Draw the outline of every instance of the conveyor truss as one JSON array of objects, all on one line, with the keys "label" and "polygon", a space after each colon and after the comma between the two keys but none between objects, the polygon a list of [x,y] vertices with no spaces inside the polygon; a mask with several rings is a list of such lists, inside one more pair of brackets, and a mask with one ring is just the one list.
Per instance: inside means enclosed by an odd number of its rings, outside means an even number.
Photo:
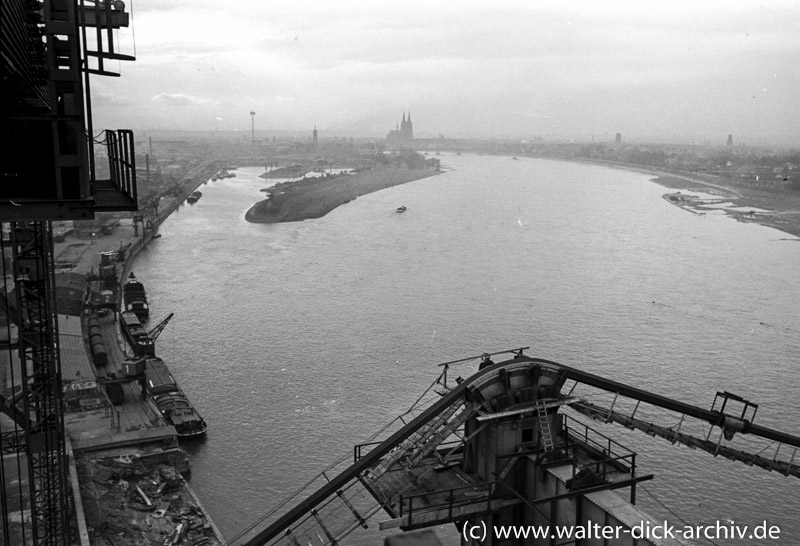
[{"label": "conveyor truss", "polygon": [[[752,423],[758,406],[729,392],[718,392],[710,409],[701,408],[547,360],[527,357],[523,348],[493,353],[508,358],[479,370],[467,379],[448,377],[451,367],[481,358],[476,356],[442,364],[440,375],[414,404],[404,413],[353,450],[306,483],[303,488],[228,542],[235,545],[337,545],[352,532],[370,527],[412,529],[449,522],[456,522],[521,503],[536,511],[541,505],[595,491],[630,487],[631,502],[635,502],[636,483],[653,478],[636,474],[636,454],[591,428],[585,418],[617,424],[696,449],[789,476],[800,477],[799,437]],[[520,417],[537,422],[534,436],[516,446],[512,452],[497,457],[498,468],[488,481],[467,470],[470,447],[489,422]],[[568,493],[542,499],[527,499],[514,489],[514,471],[518,459],[533,456],[541,466],[571,464],[573,480]]]}]

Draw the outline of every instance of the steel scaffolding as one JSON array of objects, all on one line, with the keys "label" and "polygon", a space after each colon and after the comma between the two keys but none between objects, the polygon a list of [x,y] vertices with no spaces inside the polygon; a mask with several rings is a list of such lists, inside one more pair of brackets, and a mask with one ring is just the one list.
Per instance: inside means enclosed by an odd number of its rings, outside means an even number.
[{"label": "steel scaffolding", "polygon": [[5,544],[69,545],[72,510],[64,422],[64,400],[59,352],[52,225],[50,221],[92,219],[97,211],[137,210],[133,135],[129,130],[105,131],[111,178],[100,181],[95,175],[89,75],[117,75],[105,69],[104,60],[135,60],[115,50],[113,30],[129,25],[124,3],[95,0],[4,0],[0,5],[0,75],[3,81],[2,110],[3,155],[0,185],[0,247],[2,251],[3,283],[0,289],[0,502],[3,516],[1,532]]}]

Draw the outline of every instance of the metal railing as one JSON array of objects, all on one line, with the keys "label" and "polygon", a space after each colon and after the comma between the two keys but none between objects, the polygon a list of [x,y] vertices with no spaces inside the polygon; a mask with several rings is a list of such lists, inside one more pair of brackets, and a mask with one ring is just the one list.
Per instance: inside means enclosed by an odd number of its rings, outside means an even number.
[{"label": "metal railing", "polygon": [[[370,450],[374,447],[381,444],[381,441],[374,441],[360,444],[354,445],[353,452],[353,464],[357,463],[365,454],[366,452]],[[366,450],[365,448],[370,448]]]},{"label": "metal railing", "polygon": [[608,480],[609,468],[623,472],[635,478],[636,458],[636,453],[587,425],[567,415],[563,415],[564,419],[562,423],[564,436],[567,442],[568,451],[577,448],[581,448],[600,458],[595,461],[584,466],[593,467],[595,472],[604,480]]},{"label": "metal railing", "polygon": [[116,131],[106,130],[106,143],[111,179],[116,188],[132,198],[135,203],[137,199],[134,144],[134,136],[132,131],[127,129],[120,129]]},{"label": "metal railing", "polygon": [[[416,508],[416,513],[447,509],[448,520],[452,520],[454,508],[482,503],[486,503],[487,510],[491,509],[491,501],[496,499],[495,492],[498,486],[503,486],[502,482],[496,481],[489,481],[439,491],[423,493],[405,496],[400,496],[398,500],[400,517],[407,517],[406,525],[412,525],[412,517],[415,511],[414,504],[414,499],[429,498],[435,495],[446,494],[446,501],[435,504],[426,504]],[[456,498],[456,491],[472,490],[482,494],[481,497],[471,498],[466,497]]]}]

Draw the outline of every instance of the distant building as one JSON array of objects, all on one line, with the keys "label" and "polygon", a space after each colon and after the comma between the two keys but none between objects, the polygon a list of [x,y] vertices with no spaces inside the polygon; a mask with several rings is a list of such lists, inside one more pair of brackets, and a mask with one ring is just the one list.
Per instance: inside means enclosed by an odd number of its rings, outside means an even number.
[{"label": "distant building", "polygon": [[313,144],[313,150],[316,151],[318,150],[318,132],[316,126],[314,126],[313,133],[312,132]]},{"label": "distant building", "polygon": [[386,138],[387,142],[386,148],[389,150],[398,150],[413,147],[413,126],[410,111],[407,118],[405,112],[403,114],[402,120],[398,128],[388,133]]},{"label": "distant building", "polygon": [[621,144],[622,142],[622,137],[620,132],[617,132],[615,136],[615,144]]}]

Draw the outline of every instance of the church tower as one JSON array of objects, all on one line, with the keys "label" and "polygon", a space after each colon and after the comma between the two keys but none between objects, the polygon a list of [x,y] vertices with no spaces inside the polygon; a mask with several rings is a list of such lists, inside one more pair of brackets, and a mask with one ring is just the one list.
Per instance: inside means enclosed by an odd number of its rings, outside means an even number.
[{"label": "church tower", "polygon": [[413,127],[411,119],[411,115],[409,111],[407,118],[404,111],[402,121],[400,126],[400,130],[402,137],[406,142],[410,142],[413,138]]},{"label": "church tower", "polygon": [[409,149],[413,147],[413,126],[410,111],[407,116],[405,111],[403,111],[402,119],[400,123],[397,125],[395,130],[389,132],[387,136],[387,148],[390,150],[394,150]]}]

